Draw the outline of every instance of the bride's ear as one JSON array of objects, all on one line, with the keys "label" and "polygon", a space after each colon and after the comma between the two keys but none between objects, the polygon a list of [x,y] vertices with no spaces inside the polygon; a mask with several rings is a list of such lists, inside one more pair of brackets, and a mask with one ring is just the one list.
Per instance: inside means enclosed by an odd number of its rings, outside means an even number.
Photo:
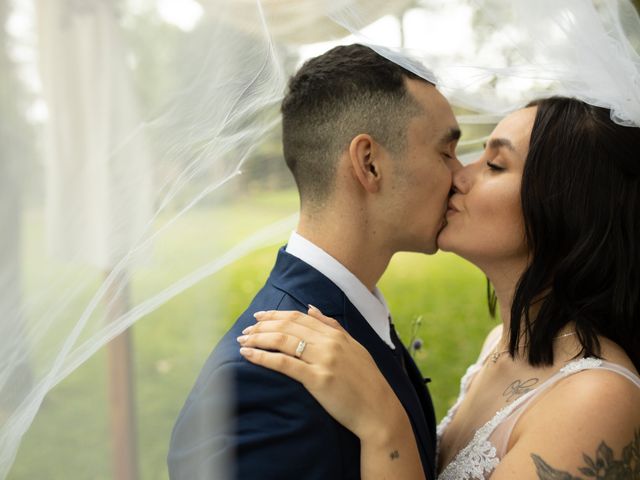
[{"label": "bride's ear", "polygon": [[348,153],[352,168],[355,176],[364,189],[370,193],[376,193],[380,190],[381,172],[381,157],[382,149],[369,134],[360,134],[353,138],[349,145]]}]

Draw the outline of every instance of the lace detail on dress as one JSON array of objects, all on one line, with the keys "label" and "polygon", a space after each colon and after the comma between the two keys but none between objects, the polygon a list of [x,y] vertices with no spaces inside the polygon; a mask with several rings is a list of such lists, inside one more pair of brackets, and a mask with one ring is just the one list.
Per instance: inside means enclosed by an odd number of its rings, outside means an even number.
[{"label": "lace detail on dress", "polygon": [[460,393],[453,406],[448,411],[446,415],[437,426],[437,437],[439,441],[442,434],[449,424],[457,410],[468,388],[470,381],[480,368],[480,367],[477,363],[469,366],[462,378],[460,384]]},{"label": "lace detail on dress", "polygon": [[596,368],[602,365],[602,360],[597,358],[591,357],[587,357],[579,360],[573,361],[569,363],[559,370],[560,372],[566,376],[580,371],[585,369]]},{"label": "lace detail on dress", "polygon": [[[439,480],[481,480],[486,478],[497,466],[500,460],[497,456],[496,448],[489,440],[489,438],[498,425],[529,396],[523,395],[511,404],[504,407],[496,413],[493,418],[476,431],[473,438],[466,447],[459,451],[455,457],[446,467],[438,477]],[[442,434],[445,430],[439,428],[439,433]]]},{"label": "lace detail on dress", "polygon": [[[489,477],[500,461],[495,447],[489,439],[498,426],[516,409],[523,403],[528,401],[531,397],[543,391],[558,380],[583,370],[600,367],[604,363],[600,359],[589,357],[573,361],[567,364],[538,388],[527,393],[497,412],[493,418],[476,431],[468,445],[458,452],[452,461],[447,465],[439,476],[437,480],[483,480]],[[477,363],[469,367],[461,382],[461,392],[456,402],[438,426],[437,431],[439,442],[444,432],[454,416],[466,393],[470,382],[479,369],[481,365]]]},{"label": "lace detail on dress", "polygon": [[485,474],[489,474],[495,469],[499,463],[496,453],[495,447],[487,440],[479,440],[477,443],[475,437],[470,444],[458,453],[456,457],[444,470],[438,477],[439,480],[460,480],[485,479]]}]

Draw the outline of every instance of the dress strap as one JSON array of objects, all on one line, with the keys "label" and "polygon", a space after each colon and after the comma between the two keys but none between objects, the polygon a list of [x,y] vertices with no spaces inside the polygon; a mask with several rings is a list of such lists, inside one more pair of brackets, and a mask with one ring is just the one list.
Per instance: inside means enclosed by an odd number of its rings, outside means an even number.
[{"label": "dress strap", "polygon": [[540,395],[556,383],[562,379],[585,370],[589,370],[596,369],[612,371],[621,375],[628,379],[633,383],[640,388],[640,378],[628,369],[620,365],[597,358],[593,357],[588,357],[576,360],[568,363],[548,379],[539,387],[532,391],[527,403],[534,398]]},{"label": "dress strap", "polygon": [[542,394],[559,381],[567,377],[582,371],[594,369],[612,371],[626,378],[640,389],[640,377],[625,367],[617,364],[593,357],[582,358],[568,363],[556,373],[548,379],[539,387],[528,394],[526,399],[520,398],[517,406],[513,408],[500,424],[496,426],[491,439],[497,451],[498,456],[501,458],[505,455],[511,434],[522,414],[526,412],[528,408],[533,402],[534,399],[539,398]]}]

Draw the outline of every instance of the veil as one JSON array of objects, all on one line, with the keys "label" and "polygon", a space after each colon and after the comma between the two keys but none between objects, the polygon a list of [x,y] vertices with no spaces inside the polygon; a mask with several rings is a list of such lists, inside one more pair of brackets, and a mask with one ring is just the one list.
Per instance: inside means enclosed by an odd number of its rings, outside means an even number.
[{"label": "veil", "polygon": [[[145,0],[0,0],[0,293],[0,478],[106,478],[132,478],[137,468],[142,478],[164,478],[166,449],[172,423],[202,363],[228,323],[244,306],[228,285],[232,275],[245,276],[233,283],[252,293],[266,277],[271,259],[264,255],[264,278],[230,269],[240,257],[283,242],[296,222],[297,202],[290,194],[293,184],[283,165],[279,141],[279,105],[289,77],[305,59],[338,45],[359,42],[435,83],[456,109],[464,134],[459,151],[462,161],[474,158],[492,126],[506,113],[540,96],[567,95],[610,109],[613,121],[626,126],[640,126],[640,18],[631,0]],[[74,455],[60,459],[56,445],[69,444]],[[168,396],[175,399],[170,405],[157,400]]]}]

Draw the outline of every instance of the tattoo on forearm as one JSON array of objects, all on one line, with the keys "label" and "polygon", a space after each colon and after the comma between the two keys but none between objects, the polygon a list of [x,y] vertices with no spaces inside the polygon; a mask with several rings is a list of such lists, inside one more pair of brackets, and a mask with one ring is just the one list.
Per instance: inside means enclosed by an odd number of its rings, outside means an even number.
[{"label": "tattoo on forearm", "polygon": [[395,460],[399,458],[400,456],[398,450],[394,450],[394,451],[390,453],[390,456],[391,460]]},{"label": "tattoo on forearm", "polygon": [[510,402],[516,398],[532,390],[534,385],[538,384],[539,378],[531,378],[525,381],[517,380],[513,381],[504,391],[502,396],[507,397],[507,402]]},{"label": "tattoo on forearm", "polygon": [[531,455],[536,468],[539,480],[582,480],[586,479],[607,480],[640,480],[640,428],[635,433],[633,441],[623,448],[621,459],[616,459],[611,448],[603,441],[598,448],[594,458],[583,453],[584,467],[577,468],[585,477],[577,477],[565,471],[556,470],[548,464],[539,456],[535,454]]}]

